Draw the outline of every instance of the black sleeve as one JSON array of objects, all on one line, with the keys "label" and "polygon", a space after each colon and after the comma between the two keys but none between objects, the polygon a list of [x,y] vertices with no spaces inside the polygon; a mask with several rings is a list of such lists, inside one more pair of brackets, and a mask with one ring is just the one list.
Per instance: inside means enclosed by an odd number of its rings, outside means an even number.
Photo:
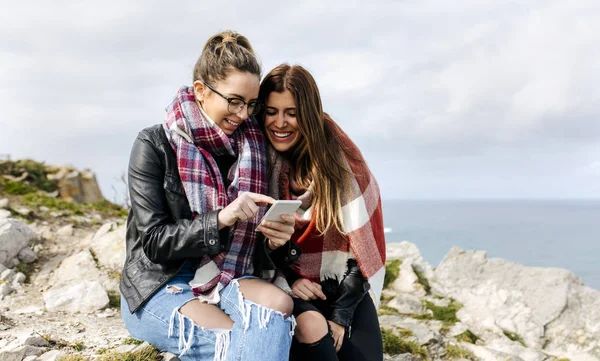
[{"label": "black sleeve", "polygon": [[164,183],[166,170],[157,149],[148,141],[138,137],[134,143],[130,158],[128,173],[128,183],[132,209],[145,254],[153,263],[167,263],[171,261],[187,258],[194,258],[218,253],[221,248],[217,218],[218,210],[199,215],[193,219],[182,219],[174,220],[169,211],[165,194]]},{"label": "black sleeve", "polygon": [[[346,327],[347,329],[351,326],[355,309],[366,294],[368,293],[370,286],[367,280],[363,275],[358,266],[356,260],[350,259],[348,262],[348,269],[346,274],[339,286],[337,292],[337,298],[332,305],[332,310],[331,321]],[[346,332],[346,336],[350,338],[350,332]]]}]

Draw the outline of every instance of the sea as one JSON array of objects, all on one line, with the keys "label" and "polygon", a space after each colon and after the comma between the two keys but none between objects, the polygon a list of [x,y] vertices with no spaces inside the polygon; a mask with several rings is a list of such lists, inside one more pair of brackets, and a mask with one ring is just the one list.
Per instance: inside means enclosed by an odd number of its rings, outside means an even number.
[{"label": "sea", "polygon": [[425,260],[435,268],[454,245],[467,250],[486,250],[488,258],[500,258],[528,266],[565,268],[583,280],[587,286],[600,290],[600,200],[383,200],[383,207],[386,242],[409,241],[416,244]]}]

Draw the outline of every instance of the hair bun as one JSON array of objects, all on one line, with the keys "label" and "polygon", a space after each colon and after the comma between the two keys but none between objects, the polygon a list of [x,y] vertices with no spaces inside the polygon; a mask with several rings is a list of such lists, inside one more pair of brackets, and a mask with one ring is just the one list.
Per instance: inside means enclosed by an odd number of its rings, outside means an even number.
[{"label": "hair bun", "polygon": [[222,38],[222,43],[232,43],[237,44],[237,39],[235,37],[231,36],[226,36]]}]

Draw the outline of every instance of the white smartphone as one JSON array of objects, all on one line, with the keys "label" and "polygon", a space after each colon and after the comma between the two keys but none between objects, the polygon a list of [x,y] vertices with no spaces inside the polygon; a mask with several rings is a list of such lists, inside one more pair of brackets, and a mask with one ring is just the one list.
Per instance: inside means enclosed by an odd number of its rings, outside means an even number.
[{"label": "white smartphone", "polygon": [[286,214],[293,215],[295,211],[299,208],[302,202],[299,200],[278,200],[273,204],[271,205],[269,209],[260,221],[259,224],[265,220],[269,221],[273,221],[283,223],[280,216]]}]

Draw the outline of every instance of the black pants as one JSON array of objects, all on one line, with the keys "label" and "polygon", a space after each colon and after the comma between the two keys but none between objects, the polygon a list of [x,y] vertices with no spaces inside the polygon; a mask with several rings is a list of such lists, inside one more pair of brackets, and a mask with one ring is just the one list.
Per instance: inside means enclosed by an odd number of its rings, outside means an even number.
[{"label": "black pants", "polygon": [[[383,349],[380,329],[377,312],[371,297],[367,294],[357,306],[352,323],[350,339],[346,334],[341,348],[337,355],[337,359],[329,357],[327,360],[338,361],[383,361]],[[320,300],[306,301],[296,298],[294,300],[294,316],[297,317],[302,313],[308,311],[316,311],[322,314],[327,320],[331,314],[329,302]],[[290,360],[304,361],[296,358],[299,344],[294,338],[291,351]]]}]

